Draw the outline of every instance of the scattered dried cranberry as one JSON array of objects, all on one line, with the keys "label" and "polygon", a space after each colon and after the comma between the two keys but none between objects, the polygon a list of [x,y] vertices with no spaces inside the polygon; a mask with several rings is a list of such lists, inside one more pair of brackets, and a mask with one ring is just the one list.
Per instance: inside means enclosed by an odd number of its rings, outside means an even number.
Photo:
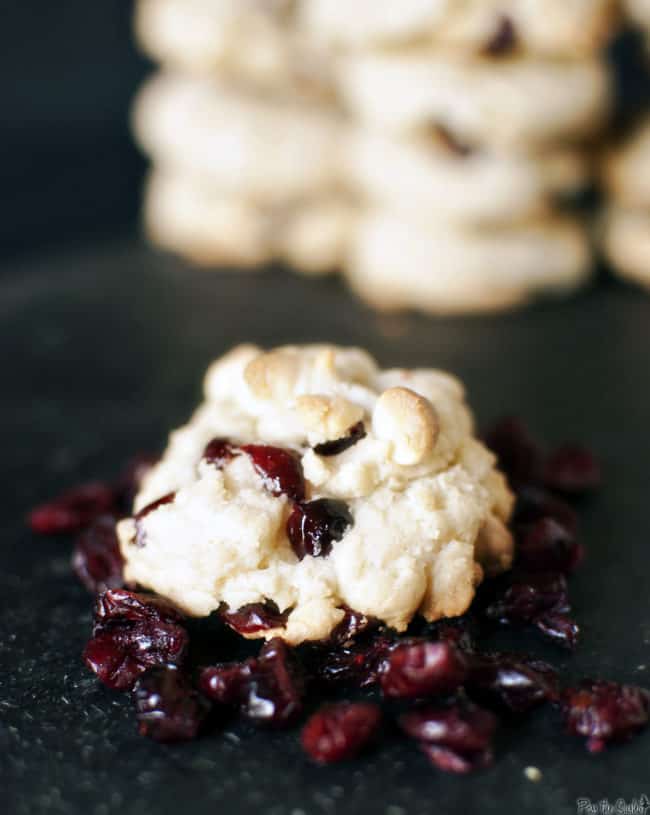
[{"label": "scattered dried cranberry", "polygon": [[561,499],[538,487],[527,486],[518,490],[513,520],[514,526],[519,530],[543,518],[551,518],[565,528],[569,534],[576,535],[578,524],[577,514],[571,506]]},{"label": "scattered dried cranberry", "polygon": [[452,642],[420,642],[398,645],[383,662],[379,670],[379,680],[384,696],[392,698],[408,698],[444,694],[455,691],[465,679],[467,670],[465,660],[462,654]]},{"label": "scattered dried cranberry", "polygon": [[354,445],[366,436],[366,431],[363,422],[359,422],[352,426],[344,437],[319,444],[314,447],[314,452],[321,456],[325,457],[338,455]]},{"label": "scattered dried cranberry", "polygon": [[515,49],[517,42],[516,30],[513,22],[507,15],[501,15],[498,22],[496,29],[492,37],[486,45],[484,49],[484,55],[491,57],[499,57],[512,52]]},{"label": "scattered dried cranberry", "polygon": [[333,542],[341,540],[347,529],[353,522],[353,518],[344,502],[332,499],[320,499],[309,502],[296,504],[293,509],[287,521],[287,535],[297,557],[301,560],[308,555],[314,557],[326,557],[330,553]]},{"label": "scattered dried cranberry", "polygon": [[209,704],[193,687],[188,677],[174,666],[161,666],[147,671],[136,683],[133,694],[139,733],[160,742],[166,743],[192,740],[197,737],[209,711]]},{"label": "scattered dried cranberry", "polygon": [[470,666],[465,688],[469,695],[486,705],[515,714],[522,713],[546,701],[554,701],[558,698],[559,684],[557,672],[547,663],[520,655],[500,653],[474,654],[470,659]]},{"label": "scattered dried cranberry", "polygon": [[339,686],[359,688],[371,687],[377,682],[380,666],[397,644],[394,639],[384,636],[376,636],[368,643],[354,643],[348,646],[333,643],[333,647],[329,648],[318,645],[303,654],[308,665],[310,674],[317,684],[326,688]]},{"label": "scattered dried cranberry", "polygon": [[550,612],[537,617],[534,621],[534,625],[542,634],[547,639],[567,649],[572,650],[576,647],[580,631],[578,624],[570,617],[566,613]]},{"label": "scattered dried cranberry", "polygon": [[539,447],[530,434],[526,426],[518,419],[511,416],[500,421],[483,435],[484,442],[497,456],[499,466],[507,476],[511,485],[516,488],[539,480],[542,464],[542,455]]},{"label": "scattered dried cranberry", "polygon": [[485,608],[484,613],[486,618],[503,624],[532,623],[540,616],[550,611],[563,612],[569,611],[568,588],[565,576],[558,572],[541,572],[537,573],[507,575],[506,590]]},{"label": "scattered dried cranberry", "polygon": [[221,613],[221,617],[227,625],[241,635],[248,635],[267,630],[284,627],[290,611],[281,612],[274,602],[267,600],[266,602],[248,604],[235,611],[225,611]]},{"label": "scattered dried cranberry", "polygon": [[493,752],[489,749],[472,753],[463,753],[447,747],[422,742],[420,746],[433,765],[442,771],[463,774],[490,766],[493,761]]},{"label": "scattered dried cranberry", "polygon": [[144,547],[146,544],[146,532],[141,521],[157,509],[174,501],[176,494],[175,492],[171,492],[152,502],[143,508],[134,516],[136,527],[136,533],[134,542],[137,547]]},{"label": "scattered dried cranberry", "polygon": [[84,659],[88,667],[109,687],[122,690],[130,689],[138,677],[151,667],[163,664],[181,664],[186,654],[188,645],[188,634],[182,623],[184,618],[172,605],[162,599],[119,589],[106,591],[98,597],[92,639],[87,643],[84,653]]},{"label": "scattered dried cranberry", "polygon": [[528,525],[519,537],[517,544],[517,563],[520,568],[529,571],[557,571],[567,573],[574,571],[582,560],[583,556],[583,548],[577,543],[573,534],[551,517],[543,517]]},{"label": "scattered dried cranberry", "polygon": [[72,560],[72,568],[79,579],[88,590],[93,593],[103,592],[107,589],[121,588],[124,584],[123,568],[124,562],[120,549],[115,527],[116,519],[113,515],[106,515],[99,518],[79,536],[76,542]]},{"label": "scattered dried cranberry", "polygon": [[243,445],[241,450],[248,454],[256,470],[262,477],[266,488],[276,495],[285,495],[293,501],[302,501],[305,497],[305,484],[300,461],[296,454],[291,451],[282,448],[265,445]]},{"label": "scattered dried cranberry", "polygon": [[586,679],[577,686],[566,690],[562,696],[561,706],[568,732],[572,734],[587,737],[587,749],[591,752],[601,752],[609,741],[616,742],[627,741],[648,724],[650,713],[650,693],[643,688],[601,680],[597,681]]},{"label": "scattered dried cranberry", "polygon": [[475,622],[466,615],[465,616],[453,618],[446,618],[426,625],[426,636],[439,640],[452,643],[458,647],[461,651],[470,653],[474,651],[475,647]]},{"label": "scattered dried cranberry", "polygon": [[313,760],[321,764],[327,764],[353,758],[376,737],[381,725],[381,710],[377,705],[370,703],[344,703],[326,705],[310,717],[302,732],[301,739],[303,748]]},{"label": "scattered dried cranberry", "polygon": [[52,535],[78,532],[88,526],[98,517],[115,512],[117,500],[114,490],[103,482],[90,482],[66,491],[52,501],[36,507],[28,516],[28,524],[34,532],[46,535]]},{"label": "scattered dried cranberry", "polygon": [[360,636],[368,633],[379,627],[380,623],[377,618],[367,616],[348,607],[344,607],[344,616],[340,623],[333,629],[330,635],[329,642],[334,645],[349,645]]},{"label": "scattered dried cranberry", "polygon": [[467,754],[483,751],[491,747],[493,736],[496,730],[498,721],[494,714],[467,701],[460,701],[448,706],[428,706],[407,712],[399,717],[399,725],[410,737],[421,741],[446,747]]},{"label": "scattered dried cranberry", "polygon": [[244,662],[219,664],[201,669],[199,684],[201,689],[206,696],[222,705],[231,706],[238,706],[244,702],[247,695],[255,660],[248,660]]},{"label": "scattered dried cranberry", "polygon": [[222,438],[215,438],[206,445],[202,458],[208,463],[220,468],[224,466],[235,454],[235,449],[231,443],[227,440]]},{"label": "scattered dried cranberry", "polygon": [[544,469],[544,482],[550,488],[569,495],[578,495],[595,490],[600,486],[602,476],[600,465],[591,452],[580,446],[572,444],[567,444],[555,451],[546,462]]}]

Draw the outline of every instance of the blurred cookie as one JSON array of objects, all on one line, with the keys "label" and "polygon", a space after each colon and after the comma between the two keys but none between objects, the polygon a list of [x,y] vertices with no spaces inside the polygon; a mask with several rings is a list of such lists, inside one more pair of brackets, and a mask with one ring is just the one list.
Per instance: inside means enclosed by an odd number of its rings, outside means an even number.
[{"label": "blurred cookie", "polygon": [[429,220],[436,217],[467,222],[499,222],[520,221],[549,210],[554,198],[574,193],[587,183],[588,163],[576,150],[559,150],[537,155],[498,149],[466,150],[433,129],[431,135],[399,140],[371,130],[354,131],[349,134],[346,149],[342,151],[344,176],[351,188],[357,191],[362,199],[388,205],[408,218],[418,218],[423,214]]},{"label": "blurred cookie", "polygon": [[301,20],[304,26],[315,34],[345,46],[357,47],[427,43],[453,47],[467,51],[499,54],[518,49],[534,54],[575,56],[594,52],[606,42],[615,26],[617,0],[545,0],[541,3],[524,0],[402,0],[398,4],[391,0],[356,0],[353,11],[342,0],[304,0],[299,5]]},{"label": "blurred cookie", "polygon": [[298,200],[283,206],[266,206],[254,203],[244,197],[225,193],[207,184],[201,186],[195,178],[171,171],[154,171],[148,182],[145,196],[144,215],[147,232],[154,242],[163,248],[176,252],[201,265],[212,266],[232,265],[241,268],[256,268],[275,260],[284,260],[304,274],[322,274],[341,268],[355,216],[353,208],[341,197],[329,196]]},{"label": "blurred cookie", "polygon": [[606,66],[598,60],[558,61],[535,59],[490,60],[482,59],[462,59],[438,56],[426,49],[397,52],[349,54],[340,59],[336,78],[350,114],[371,125],[392,132],[407,132],[442,127],[461,143],[469,147],[488,145],[513,146],[535,149],[558,140],[571,140],[592,135],[606,115],[610,98],[610,82]]},{"label": "blurred cookie", "polygon": [[292,88],[307,92],[323,93],[327,86],[328,61],[323,47],[302,37],[291,24],[295,2],[291,0],[137,0],[135,20],[136,34],[142,48],[150,57],[166,66],[190,73],[218,75],[248,82],[263,89]]},{"label": "blurred cookie", "polygon": [[140,143],[155,162],[196,175],[225,194],[230,193],[262,203],[278,203],[325,192],[336,184],[339,174],[340,124],[335,114],[326,109],[283,99],[260,98],[240,93],[236,87],[208,80],[161,74],[149,81],[140,93],[134,108],[134,128]]},{"label": "blurred cookie", "polygon": [[650,287],[650,210],[629,210],[613,206],[605,216],[603,227],[603,248],[608,259],[618,273],[630,280]]},{"label": "blurred cookie", "polygon": [[386,309],[411,308],[433,313],[476,312],[498,310],[519,304],[540,293],[570,291],[588,278],[591,259],[584,230],[570,220],[548,219],[514,228],[474,230],[433,224],[428,228],[408,223],[388,211],[378,211],[362,217],[353,241],[347,268],[348,280],[361,297],[377,307]]},{"label": "blurred cookie", "polygon": [[624,10],[627,16],[635,23],[639,26],[646,29],[650,29],[650,0],[623,0]]},{"label": "blurred cookie", "polygon": [[604,167],[604,178],[605,184],[611,196],[620,204],[627,207],[646,207],[650,209],[650,119],[640,126],[632,136],[621,146],[610,153],[605,160]]}]

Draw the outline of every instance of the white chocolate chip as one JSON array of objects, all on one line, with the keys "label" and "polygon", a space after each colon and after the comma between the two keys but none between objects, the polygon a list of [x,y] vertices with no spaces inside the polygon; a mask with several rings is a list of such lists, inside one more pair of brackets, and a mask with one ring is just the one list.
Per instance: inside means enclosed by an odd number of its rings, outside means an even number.
[{"label": "white chocolate chip", "polygon": [[342,397],[330,397],[319,395],[304,395],[298,397],[295,404],[295,409],[299,419],[307,433],[309,444],[314,445],[325,441],[339,439],[346,435],[350,428],[361,420],[364,414],[363,408]]},{"label": "white chocolate chip", "polygon": [[435,410],[427,399],[407,388],[395,387],[385,391],[378,399],[373,414],[373,429],[378,438],[392,442],[393,446],[393,457],[396,462],[405,466],[418,464],[433,450],[439,434],[439,422]]}]

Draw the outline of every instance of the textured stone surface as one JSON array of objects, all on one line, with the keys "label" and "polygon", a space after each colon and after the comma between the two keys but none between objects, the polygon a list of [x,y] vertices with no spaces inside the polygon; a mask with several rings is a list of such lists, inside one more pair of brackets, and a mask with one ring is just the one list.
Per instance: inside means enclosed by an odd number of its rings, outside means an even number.
[{"label": "textured stone surface", "polygon": [[[127,815],[225,812],[277,815],[426,815],[435,799],[437,812],[517,812],[574,815],[577,797],[630,799],[647,791],[648,736],[593,758],[578,741],[563,734],[559,717],[549,709],[536,712],[524,726],[502,729],[494,768],[470,777],[445,776],[432,768],[414,744],[389,740],[358,761],[322,769],[312,766],[299,747],[299,732],[259,733],[239,725],[190,744],[165,747],[138,737],[128,699],[104,689],[83,667],[80,656],[91,625],[91,600],[69,571],[70,543],[33,537],[23,526],[23,516],[32,505],[81,480],[115,473],[134,451],[161,446],[169,428],[184,420],[197,398],[201,372],[214,356],[242,339],[269,345],[323,339],[366,346],[384,365],[439,365],[457,373],[466,383],[477,414],[484,423],[506,411],[523,415],[552,444],[573,437],[592,446],[604,462],[605,488],[584,506],[582,526],[588,551],[585,564],[573,579],[572,597],[584,634],[575,656],[538,644],[537,654],[565,667],[565,679],[593,675],[650,686],[650,618],[647,601],[648,483],[650,392],[650,298],[610,282],[576,300],[489,319],[449,320],[378,316],[348,298],[335,280],[307,281],[279,272],[243,277],[197,272],[133,245],[115,244],[62,256],[41,256],[4,269],[0,281],[0,339],[5,366],[0,418],[3,434],[3,511],[0,520],[0,785],[8,815]],[[501,634],[499,647],[524,647],[521,635]],[[544,778],[534,785],[523,773],[527,765],[539,767]]]}]

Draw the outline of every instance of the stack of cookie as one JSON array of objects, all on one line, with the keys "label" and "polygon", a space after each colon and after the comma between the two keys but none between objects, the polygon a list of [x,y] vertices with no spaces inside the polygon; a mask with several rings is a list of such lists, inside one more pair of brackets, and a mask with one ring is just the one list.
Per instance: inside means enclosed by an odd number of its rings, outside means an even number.
[{"label": "stack of cookie", "polygon": [[136,24],[142,45],[165,69],[143,92],[135,109],[136,132],[155,163],[145,206],[149,231],[158,242],[202,262],[255,266],[278,257],[304,272],[320,272],[338,266],[365,300],[384,308],[414,307],[433,312],[497,309],[526,300],[538,291],[572,289],[588,276],[591,254],[579,219],[562,213],[560,203],[587,182],[588,169],[583,146],[606,116],[609,98],[609,76],[599,53],[610,32],[616,0],[545,0],[543,11],[528,0],[356,0],[352,5],[335,0],[140,0]]},{"label": "stack of cookie", "polygon": [[146,84],[136,103],[134,114],[135,133],[154,164],[144,201],[147,230],[156,242],[203,264],[257,267],[278,258],[309,274],[341,267],[351,219],[351,208],[339,182],[343,124],[340,112],[333,104],[328,84],[320,80],[317,50],[306,44],[293,25],[293,2],[285,0],[140,0],[136,14],[137,38],[150,55],[162,63],[163,70]]}]

